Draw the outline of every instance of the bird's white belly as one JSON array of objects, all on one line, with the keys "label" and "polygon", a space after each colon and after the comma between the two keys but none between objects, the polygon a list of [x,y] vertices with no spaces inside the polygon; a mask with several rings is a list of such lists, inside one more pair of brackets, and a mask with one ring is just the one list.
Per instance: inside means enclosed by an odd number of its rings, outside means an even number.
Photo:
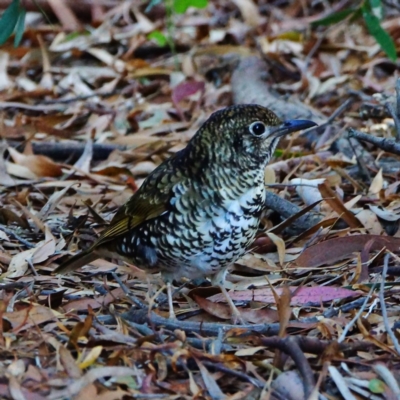
[{"label": "bird's white belly", "polygon": [[239,259],[243,255],[254,238],[258,228],[259,218],[265,195],[263,184],[254,187],[232,200],[232,191],[218,191],[220,203],[208,201],[202,201],[201,196],[197,204],[187,202],[184,188],[181,187],[173,203],[177,210],[168,214],[168,232],[160,219],[158,230],[164,234],[152,239],[155,246],[158,250],[159,263],[164,274],[177,279],[184,277],[192,279],[213,275]]},{"label": "bird's white belly", "polygon": [[258,207],[253,208],[249,205],[254,197],[256,188],[247,192],[238,199],[227,201],[224,208],[220,209],[218,214],[214,215],[211,219],[207,219],[197,226],[198,231],[208,244],[191,256],[189,262],[190,266],[198,270],[200,276],[212,274],[218,269],[235,261],[241,257],[245,252],[248,246],[254,238],[257,231],[259,222]]}]

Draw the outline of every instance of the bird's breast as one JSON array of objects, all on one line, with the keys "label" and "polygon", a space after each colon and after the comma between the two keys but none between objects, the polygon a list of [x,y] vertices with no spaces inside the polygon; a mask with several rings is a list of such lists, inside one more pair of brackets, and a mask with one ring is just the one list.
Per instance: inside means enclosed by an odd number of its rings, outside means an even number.
[{"label": "bird's breast", "polygon": [[160,230],[166,232],[157,241],[162,254],[166,255],[180,267],[175,277],[179,274],[193,278],[198,276],[211,275],[215,273],[220,269],[234,262],[243,255],[256,234],[265,197],[265,186],[261,185],[242,191],[238,197],[232,197],[230,190],[220,190],[217,197],[204,193],[197,196],[194,202],[193,197],[187,198],[184,191],[176,191],[183,194],[174,198],[175,209],[169,213],[168,220],[163,223]]}]

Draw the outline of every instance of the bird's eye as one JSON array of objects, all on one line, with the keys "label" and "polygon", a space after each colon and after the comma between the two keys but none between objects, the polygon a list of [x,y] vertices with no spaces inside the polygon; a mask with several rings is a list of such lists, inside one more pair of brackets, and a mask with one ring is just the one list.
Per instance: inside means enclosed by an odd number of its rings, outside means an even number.
[{"label": "bird's eye", "polygon": [[254,122],[249,126],[249,130],[252,135],[259,136],[263,135],[266,131],[266,127],[263,122],[257,121],[255,122]]}]

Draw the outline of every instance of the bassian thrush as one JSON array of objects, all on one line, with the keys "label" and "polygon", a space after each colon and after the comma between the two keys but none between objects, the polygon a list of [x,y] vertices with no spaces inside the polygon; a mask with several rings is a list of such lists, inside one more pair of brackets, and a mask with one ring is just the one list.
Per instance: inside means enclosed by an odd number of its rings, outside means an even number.
[{"label": "bassian thrush", "polygon": [[157,167],[147,178],[135,194],[119,209],[109,225],[94,244],[87,249],[77,254],[58,267],[55,272],[61,274],[75,270],[101,257],[118,258],[134,264],[149,272],[161,272],[168,285],[170,317],[174,317],[171,293],[171,281],[185,277],[191,279],[209,276],[225,295],[232,310],[234,319],[240,319],[238,311],[224,288],[224,280],[227,267],[243,256],[257,233],[265,199],[264,170],[274,152],[281,136],[314,126],[314,122],[306,120],[291,120],[283,122],[271,111],[259,105],[237,105],[215,112],[203,125],[184,148]]}]

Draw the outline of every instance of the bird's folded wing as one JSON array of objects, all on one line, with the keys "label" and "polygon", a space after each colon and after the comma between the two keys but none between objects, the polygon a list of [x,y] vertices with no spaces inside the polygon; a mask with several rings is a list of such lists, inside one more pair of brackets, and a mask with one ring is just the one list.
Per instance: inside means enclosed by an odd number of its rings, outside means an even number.
[{"label": "bird's folded wing", "polygon": [[130,201],[129,203],[121,208],[114,217],[110,224],[103,232],[95,244],[96,247],[101,244],[113,239],[117,236],[120,236],[128,232],[143,222],[156,217],[164,213],[167,209],[167,202],[157,202],[159,203],[150,202],[146,199],[139,199],[135,202]]}]

